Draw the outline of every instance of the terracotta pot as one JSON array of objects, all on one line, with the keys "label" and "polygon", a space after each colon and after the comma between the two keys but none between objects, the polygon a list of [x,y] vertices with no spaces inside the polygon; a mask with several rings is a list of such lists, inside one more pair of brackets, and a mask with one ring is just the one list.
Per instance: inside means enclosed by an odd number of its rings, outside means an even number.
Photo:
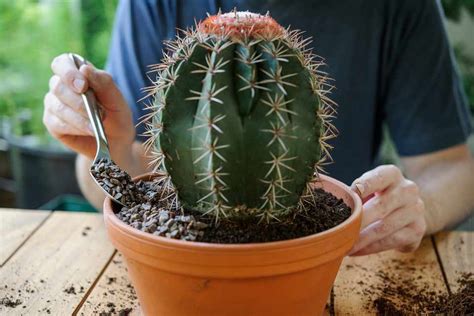
[{"label": "terracotta pot", "polygon": [[[327,231],[305,237],[290,240],[264,243],[244,244],[216,244],[175,240],[157,236],[139,231],[125,224],[113,214],[111,199],[106,199],[104,203],[104,215],[108,234],[113,244],[125,257],[130,277],[138,296],[142,311],[146,315],[220,315],[318,315],[323,312],[331,288],[343,258],[351,248],[358,237],[361,219],[361,199],[341,182],[326,176],[321,176],[322,182],[314,185],[321,186],[327,191],[342,199],[353,209],[353,213],[345,222]],[[135,179],[149,179],[152,175],[145,175]]]}]

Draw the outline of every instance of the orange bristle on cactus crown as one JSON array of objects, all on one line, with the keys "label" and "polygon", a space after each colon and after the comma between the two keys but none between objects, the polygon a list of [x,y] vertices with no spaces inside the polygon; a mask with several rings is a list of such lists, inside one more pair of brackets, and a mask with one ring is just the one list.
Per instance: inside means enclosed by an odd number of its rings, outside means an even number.
[{"label": "orange bristle on cactus crown", "polygon": [[261,38],[266,39],[279,37],[283,34],[284,30],[273,18],[268,15],[262,15],[253,13],[246,11],[235,11],[224,14],[219,13],[208,17],[204,21],[199,24],[199,29],[203,32],[209,34],[224,35],[239,39],[248,38]]}]

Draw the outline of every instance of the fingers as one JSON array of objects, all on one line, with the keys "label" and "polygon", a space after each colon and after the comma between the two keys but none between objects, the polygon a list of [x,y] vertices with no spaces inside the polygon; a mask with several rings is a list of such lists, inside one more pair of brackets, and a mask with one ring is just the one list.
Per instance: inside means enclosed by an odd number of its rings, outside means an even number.
[{"label": "fingers", "polygon": [[365,229],[369,224],[382,219],[389,215],[390,212],[406,205],[414,205],[419,197],[418,186],[412,181],[404,179],[396,186],[392,186],[382,194],[378,194],[364,204],[363,215],[361,227]]},{"label": "fingers", "polygon": [[48,114],[50,113],[45,112],[43,116],[43,122],[47,129],[50,134],[57,138],[73,133],[74,134],[80,134],[80,131],[78,131],[73,128],[53,114]]},{"label": "fingers", "polygon": [[377,192],[383,191],[387,189],[391,186],[395,184],[403,178],[401,171],[397,167],[393,165],[383,165],[365,173],[359,178],[354,181],[351,187],[356,192],[364,199]]},{"label": "fingers", "polygon": [[81,94],[91,87],[102,111],[104,128],[111,148],[129,148],[135,140],[135,131],[132,113],[125,100],[109,74],[104,71],[98,70],[91,64],[82,65],[79,70],[66,53],[55,58],[51,65],[54,74],[50,81],[50,91],[45,97],[44,101],[45,105],[43,121],[51,134],[67,146],[76,151],[89,156],[93,154],[95,143],[92,137],[93,133],[88,118]]},{"label": "fingers", "polygon": [[417,221],[424,209],[424,206],[420,204],[413,207],[404,207],[394,211],[385,218],[371,224],[362,230],[358,241],[349,254],[353,254],[373,243],[381,240],[400,230],[404,227],[416,221]]},{"label": "fingers", "polygon": [[50,79],[50,90],[62,103],[66,104],[86,118],[87,116],[80,93],[85,92],[89,86],[94,90],[94,93],[99,102],[106,111],[119,112],[122,110],[129,111],[128,107],[121,93],[111,77],[107,72],[97,69],[91,64],[84,65],[78,70],[73,62],[66,53],[54,59],[51,66],[55,75]]},{"label": "fingers", "polygon": [[410,232],[410,228],[406,227],[396,232],[392,235],[390,237],[379,240],[369,245],[364,248],[357,251],[358,252],[351,253],[351,256],[357,256],[366,255],[379,252],[390,249],[392,249],[400,243],[405,243],[408,239],[408,235]]},{"label": "fingers", "polygon": [[426,223],[423,221],[417,221],[380,240],[376,241],[365,247],[351,254],[353,256],[358,256],[371,254],[380,252],[392,249],[396,249],[402,252],[412,252],[416,250],[419,246],[421,242],[423,236],[426,229]]},{"label": "fingers", "polygon": [[[66,108],[68,107],[59,103],[56,105],[45,97],[45,110],[43,116],[43,122],[50,134],[59,140],[65,145],[71,149],[88,157],[91,159],[93,158],[96,150],[96,144],[91,136],[90,138],[91,132],[84,132],[84,129],[76,127],[77,124],[70,124],[71,118],[66,114],[63,115],[64,119],[57,116],[56,113],[62,113],[62,107]],[[55,106],[59,107],[59,111],[57,108],[54,112],[49,108]],[[48,98],[51,98],[52,94],[48,94]],[[75,115],[79,116],[76,112]],[[83,118],[79,117],[78,120]]]},{"label": "fingers", "polygon": [[84,117],[60,101],[56,96],[51,93],[47,93],[44,100],[45,109],[43,117],[43,121],[48,130],[53,136],[68,135],[93,136],[92,127],[88,119]]},{"label": "fingers", "polygon": [[412,252],[416,250],[419,246],[424,236],[426,231],[427,225],[425,220],[420,219],[413,223],[407,226],[409,233],[404,237],[408,237],[404,243],[400,243],[394,248],[402,252]]},{"label": "fingers", "polygon": [[362,228],[358,242],[354,246],[349,255],[359,255],[372,253],[393,248],[402,251],[412,251],[418,246],[426,230],[426,221],[424,215],[425,208],[418,187],[414,182],[404,178],[400,170],[392,165],[384,165],[365,173],[353,182],[352,189],[365,200],[361,228]]},{"label": "fingers", "polygon": [[51,68],[54,74],[60,77],[63,82],[71,89],[77,93],[82,93],[86,91],[88,87],[87,81],[85,77],[77,68],[73,61],[69,58],[68,54],[63,54],[58,56],[52,61]]},{"label": "fingers", "polygon": [[59,76],[53,75],[49,82],[49,88],[51,93],[56,97],[64,104],[68,106],[73,110],[85,118],[88,118],[87,114],[84,107],[82,97],[77,93],[73,91],[61,80]]},{"label": "fingers", "polygon": [[83,65],[80,70],[81,72],[87,79],[91,88],[93,89],[96,96],[100,104],[107,110],[112,112],[117,111],[124,110],[124,109],[128,110],[128,107],[121,93],[112,78],[110,74],[105,71],[96,69],[93,65]]}]

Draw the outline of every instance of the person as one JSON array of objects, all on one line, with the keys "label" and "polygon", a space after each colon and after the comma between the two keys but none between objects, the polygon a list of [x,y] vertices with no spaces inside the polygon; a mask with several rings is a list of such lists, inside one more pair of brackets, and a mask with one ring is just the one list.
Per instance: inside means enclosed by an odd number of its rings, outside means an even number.
[{"label": "person", "polygon": [[[133,176],[146,172],[147,164],[141,138],[142,127],[134,127],[145,111],[142,103],[136,101],[142,97],[141,88],[150,85],[147,75],[148,65],[160,63],[164,40],[174,38],[177,28],[183,29],[221,8],[224,13],[233,9],[264,13],[268,10],[279,23],[303,30],[315,39],[313,46],[316,53],[326,58],[326,70],[335,80],[336,89],[331,96],[338,105],[338,118],[334,121],[341,134],[332,143],[335,163],[328,167],[329,174],[351,185],[364,201],[362,226],[359,240],[350,255],[362,255],[393,249],[405,252],[417,249],[423,236],[451,227],[467,216],[474,207],[474,160],[465,142],[472,130],[466,102],[443,24],[443,15],[439,0],[347,0],[331,1],[255,0],[223,1],[203,0],[183,1],[161,0],[140,1],[122,0],[118,7],[106,72],[88,64],[77,70],[64,53],[52,61],[53,75],[49,83],[50,88],[44,99],[44,123],[51,134],[77,153],[77,177],[85,196],[99,209],[104,196],[89,176],[88,171],[95,153],[95,141],[79,94],[89,87],[93,89],[105,112],[104,122],[113,159]],[[401,158],[401,169],[393,165],[375,166],[382,136],[382,123],[386,123]]]}]

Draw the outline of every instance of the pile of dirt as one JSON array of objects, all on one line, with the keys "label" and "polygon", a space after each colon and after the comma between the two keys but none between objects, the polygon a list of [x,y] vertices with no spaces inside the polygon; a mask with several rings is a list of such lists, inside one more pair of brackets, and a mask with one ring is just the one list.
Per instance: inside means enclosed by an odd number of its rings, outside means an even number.
[{"label": "pile of dirt", "polygon": [[222,221],[217,224],[213,221],[196,214],[197,219],[209,225],[204,234],[199,240],[200,241],[215,243],[240,243],[267,242],[292,239],[310,235],[325,231],[338,225],[345,221],[351,214],[351,209],[346,205],[342,199],[339,199],[330,193],[320,189],[314,189],[313,193],[314,197],[314,201],[307,208],[306,213],[294,213],[291,217],[286,220],[267,224],[253,220],[238,222]]},{"label": "pile of dirt", "polygon": [[3,306],[13,308],[17,307],[17,306],[22,304],[22,301],[19,299],[12,296],[6,296],[0,299],[0,306]]},{"label": "pile of dirt", "polygon": [[420,288],[415,286],[411,280],[403,280],[395,279],[397,276],[384,274],[382,276],[385,280],[385,284],[378,289],[382,292],[372,303],[376,310],[378,315],[390,316],[393,315],[398,315],[402,316],[407,315],[450,315],[454,316],[463,315],[474,315],[474,275],[471,273],[465,273],[458,279],[459,289],[455,293],[449,294],[437,292],[427,286]]}]

